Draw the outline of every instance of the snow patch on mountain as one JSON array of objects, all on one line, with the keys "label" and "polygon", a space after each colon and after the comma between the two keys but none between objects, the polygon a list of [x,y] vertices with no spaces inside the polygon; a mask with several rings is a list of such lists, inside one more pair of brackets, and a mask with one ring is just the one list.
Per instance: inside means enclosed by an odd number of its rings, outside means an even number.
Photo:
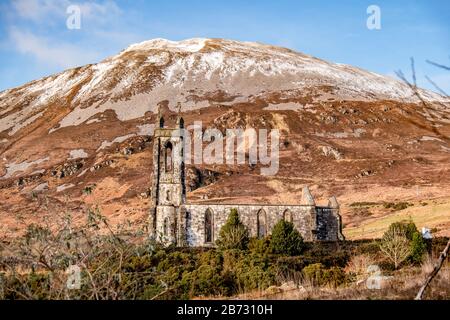
[{"label": "snow patch on mountain", "polygon": [[64,184],[62,185],[61,185],[56,188],[56,192],[58,193],[71,188],[75,187],[75,185],[73,184]]},{"label": "snow patch on mountain", "polygon": [[11,163],[6,165],[6,169],[7,171],[5,175],[1,177],[0,178],[1,179],[7,179],[11,177],[16,173],[19,172],[23,172],[27,170],[27,169],[31,167],[42,163],[51,160],[49,159],[51,158],[47,157],[46,158],[40,159],[33,161],[27,161],[19,163]]},{"label": "snow patch on mountain", "polygon": [[74,150],[71,150],[69,154],[69,159],[67,160],[72,160],[79,159],[88,158],[89,155],[82,149],[78,149]]},{"label": "snow patch on mountain", "polygon": [[288,111],[286,110],[296,111],[304,108],[303,104],[298,103],[294,103],[288,102],[290,103],[269,104],[266,108],[265,106],[264,110],[275,111]]},{"label": "snow patch on mountain", "polygon": [[101,150],[105,149],[111,146],[116,143],[121,143],[132,137],[136,136],[136,134],[128,134],[128,135],[117,137],[113,140],[109,142],[110,141],[103,141],[99,148],[98,147],[97,152]]}]

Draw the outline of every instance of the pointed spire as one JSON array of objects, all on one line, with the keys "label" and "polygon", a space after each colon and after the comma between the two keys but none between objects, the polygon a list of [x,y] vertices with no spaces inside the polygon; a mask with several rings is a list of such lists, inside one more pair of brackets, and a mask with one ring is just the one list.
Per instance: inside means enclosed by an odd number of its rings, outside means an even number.
[{"label": "pointed spire", "polygon": [[307,185],[303,189],[302,194],[301,205],[306,205],[315,206],[315,201]]},{"label": "pointed spire", "polygon": [[328,207],[332,208],[333,209],[339,209],[339,204],[336,197],[335,196],[331,196],[333,197],[329,198]]},{"label": "pointed spire", "polygon": [[161,116],[161,108],[159,102],[157,105],[157,110],[156,111],[158,112],[156,112],[159,119]]}]

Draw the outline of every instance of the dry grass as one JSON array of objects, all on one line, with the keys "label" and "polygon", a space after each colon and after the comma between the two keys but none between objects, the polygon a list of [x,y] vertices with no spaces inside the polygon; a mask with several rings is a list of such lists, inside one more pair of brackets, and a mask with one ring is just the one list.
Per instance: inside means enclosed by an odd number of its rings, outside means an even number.
[{"label": "dry grass", "polygon": [[366,220],[356,227],[351,227],[344,229],[344,234],[347,239],[355,240],[360,239],[380,238],[392,223],[399,221],[412,219],[419,229],[423,227],[432,228],[438,228],[438,236],[450,236],[450,230],[449,226],[450,220],[450,199],[445,199],[434,204],[430,204],[426,206],[422,206],[419,204],[401,211],[395,212],[389,215]]},{"label": "dry grass", "polygon": [[[281,286],[273,286],[265,290],[259,290],[245,293],[229,298],[232,299],[267,300],[378,300],[412,300],[427,277],[432,270],[437,259],[430,256],[425,257],[422,265],[405,267],[399,270],[389,272],[382,271],[381,289],[368,289],[366,280],[371,275],[367,273],[369,266],[376,265],[383,262],[382,258],[367,254],[353,255],[344,271],[349,275],[353,275],[350,281],[344,285],[338,287],[334,287],[329,285],[323,286],[319,286],[302,276],[300,272],[294,272],[283,278],[277,280],[283,283]],[[424,299],[439,299],[450,300],[450,262],[446,263],[425,293]]]}]

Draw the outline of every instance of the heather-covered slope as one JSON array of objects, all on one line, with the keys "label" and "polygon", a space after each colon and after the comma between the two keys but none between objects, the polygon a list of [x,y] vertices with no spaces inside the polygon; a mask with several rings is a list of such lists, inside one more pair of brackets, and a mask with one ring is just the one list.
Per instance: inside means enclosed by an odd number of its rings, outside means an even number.
[{"label": "heather-covered slope", "polygon": [[[129,220],[145,224],[147,212],[151,170],[151,138],[157,105],[161,106],[169,125],[174,123],[177,102],[181,102],[183,116],[187,124],[202,119],[204,128],[211,125],[220,129],[240,127],[277,128],[282,132],[279,174],[273,177],[261,177],[257,169],[247,166],[200,166],[188,169],[189,201],[195,201],[299,203],[303,185],[310,185],[319,202],[334,193],[343,205],[344,222],[347,227],[354,227],[365,221],[392,213],[384,207],[360,211],[349,205],[357,202],[408,201],[417,205],[436,198],[445,202],[450,196],[450,183],[444,178],[450,174],[450,100],[426,90],[418,90],[423,102],[403,82],[346,65],[334,64],[286,49],[259,44],[216,39],[192,39],[179,42],[157,39],[133,45],[120,53],[97,64],[70,70],[0,93],[0,235],[11,235],[21,230],[24,224],[67,211],[79,217],[89,207],[98,206],[115,224]],[[450,216],[445,214],[442,218],[429,223],[442,234],[449,234]]]}]

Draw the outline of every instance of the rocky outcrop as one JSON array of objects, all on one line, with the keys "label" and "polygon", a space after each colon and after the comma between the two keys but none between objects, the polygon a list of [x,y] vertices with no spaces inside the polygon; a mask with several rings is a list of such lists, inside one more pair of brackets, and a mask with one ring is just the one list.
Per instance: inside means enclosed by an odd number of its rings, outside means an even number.
[{"label": "rocky outcrop", "polygon": [[319,148],[324,156],[328,157],[332,157],[336,159],[337,160],[341,160],[343,157],[342,153],[337,149],[329,146],[320,146]]},{"label": "rocky outcrop", "polygon": [[186,169],[187,191],[190,192],[195,190],[212,184],[216,182],[221,174],[217,172],[206,169],[201,169],[194,167],[190,167]]},{"label": "rocky outcrop", "polygon": [[66,163],[65,163],[56,167],[51,171],[51,175],[60,179],[71,176],[75,175],[78,171],[82,169],[85,163],[84,159],[79,161]]}]

